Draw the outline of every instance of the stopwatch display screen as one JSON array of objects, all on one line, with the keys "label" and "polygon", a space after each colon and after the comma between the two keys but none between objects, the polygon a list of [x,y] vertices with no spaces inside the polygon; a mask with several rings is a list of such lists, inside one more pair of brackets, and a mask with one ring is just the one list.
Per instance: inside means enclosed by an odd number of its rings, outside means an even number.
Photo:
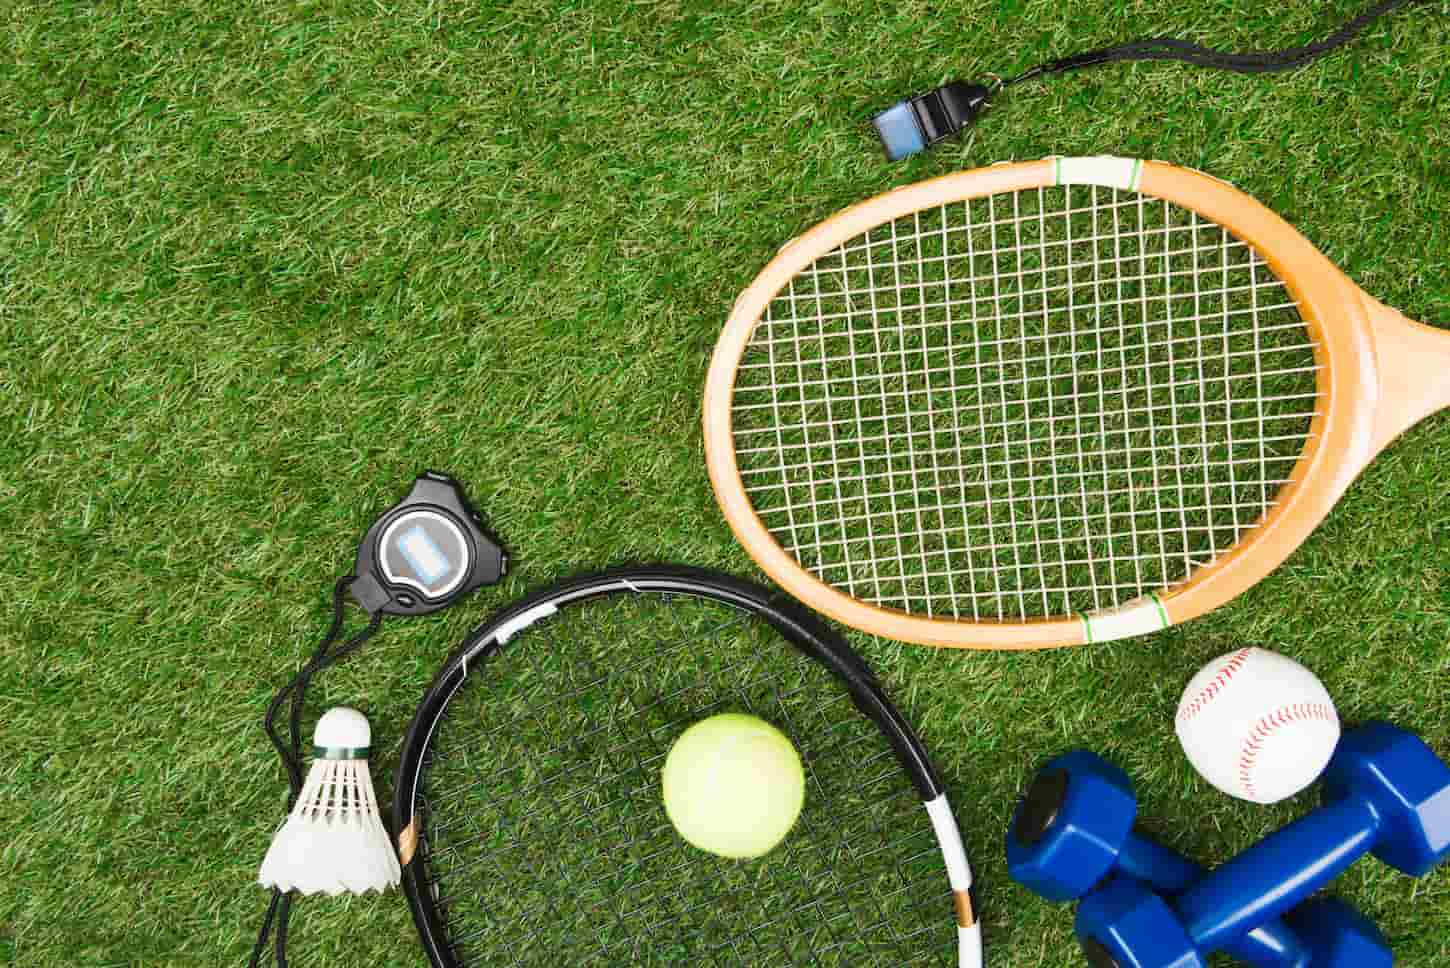
[{"label": "stopwatch display screen", "polygon": [[390,524],[380,540],[382,570],[389,581],[410,586],[429,598],[443,597],[456,588],[468,573],[469,547],[461,528],[446,516],[435,511],[419,509],[404,514]]},{"label": "stopwatch display screen", "polygon": [[451,571],[453,566],[445,553],[421,525],[415,524],[398,538],[399,550],[407,562],[425,583],[435,583],[443,579]]}]

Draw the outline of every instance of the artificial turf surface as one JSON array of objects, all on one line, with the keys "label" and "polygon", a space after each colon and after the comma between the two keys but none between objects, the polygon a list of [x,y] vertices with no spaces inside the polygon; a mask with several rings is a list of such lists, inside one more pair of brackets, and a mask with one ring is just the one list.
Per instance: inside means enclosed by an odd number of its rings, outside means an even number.
[{"label": "artificial turf surface", "polygon": [[[0,20],[0,526],[6,535],[0,602],[1,961],[27,965],[237,964],[246,956],[266,895],[250,881],[284,806],[284,778],[258,726],[264,703],[325,627],[328,587],[349,568],[357,536],[424,466],[458,474],[516,557],[511,578],[444,616],[399,623],[315,685],[312,708],[356,704],[372,719],[379,794],[388,799],[401,731],[432,672],[469,626],[531,586],[608,564],[667,559],[755,574],[715,508],[704,471],[697,406],[708,355],[733,299],[781,243],[845,205],[910,180],[1000,160],[1105,152],[1170,160],[1229,179],[1284,215],[1368,290],[1414,317],[1450,325],[1450,9],[1435,1],[1371,29],[1357,46],[1285,77],[1243,77],[1170,65],[1115,66],[1012,91],[966,140],[897,166],[883,162],[863,119],[895,99],[954,77],[1009,72],[1094,45],[1160,32],[1241,50],[1318,38],[1363,4],[1333,0],[1281,9],[1231,0],[1133,2],[623,4],[11,3]],[[967,833],[993,965],[1077,965],[1069,910],[1039,902],[1007,879],[1000,842],[1016,790],[1041,758],[1076,745],[1107,753],[1135,777],[1150,830],[1208,863],[1222,860],[1310,806],[1311,794],[1269,809],[1227,799],[1196,777],[1178,750],[1170,719],[1182,684],[1208,658],[1250,642],[1301,658],[1323,678],[1347,722],[1387,717],[1450,754],[1450,417],[1439,415],[1408,434],[1371,467],[1316,535],[1264,584],[1217,614],[1143,640],[1034,655],[944,653],[853,635],[935,755]],[[402,898],[305,899],[292,928],[296,965],[421,963]],[[1415,881],[1365,860],[1335,888],[1378,921],[1405,965],[1450,965],[1450,873]]]}]

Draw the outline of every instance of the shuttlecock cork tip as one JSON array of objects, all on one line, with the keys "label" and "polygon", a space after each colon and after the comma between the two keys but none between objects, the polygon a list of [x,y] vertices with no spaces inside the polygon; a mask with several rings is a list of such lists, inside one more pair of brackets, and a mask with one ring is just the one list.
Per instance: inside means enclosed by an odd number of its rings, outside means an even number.
[{"label": "shuttlecock cork tip", "polygon": [[370,742],[370,728],[366,717],[357,710],[346,707],[335,707],[325,712],[318,722],[314,732],[314,744],[317,756],[332,759],[365,759]]}]

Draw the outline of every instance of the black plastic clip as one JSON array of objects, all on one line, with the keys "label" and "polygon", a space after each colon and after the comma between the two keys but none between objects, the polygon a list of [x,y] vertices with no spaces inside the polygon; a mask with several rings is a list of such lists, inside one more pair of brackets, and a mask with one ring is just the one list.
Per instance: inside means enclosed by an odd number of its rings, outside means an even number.
[{"label": "black plastic clip", "polygon": [[922,151],[958,133],[971,124],[988,102],[993,92],[985,85],[954,81],[933,90],[898,103],[874,116],[872,121],[889,160],[899,160]]}]

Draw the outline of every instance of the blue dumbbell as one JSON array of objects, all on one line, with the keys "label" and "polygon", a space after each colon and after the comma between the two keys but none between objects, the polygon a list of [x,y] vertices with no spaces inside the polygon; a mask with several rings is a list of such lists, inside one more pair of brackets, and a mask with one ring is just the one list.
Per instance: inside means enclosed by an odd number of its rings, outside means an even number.
[{"label": "blue dumbbell", "polygon": [[[1224,952],[1256,965],[1293,965],[1308,968],[1393,968],[1393,956],[1384,938],[1373,923],[1346,902],[1331,898],[1308,901],[1291,911],[1277,929],[1262,927],[1224,947]],[[1108,912],[1115,916],[1120,927],[1131,927],[1138,917],[1153,914],[1151,905],[1140,904],[1144,896],[1153,897],[1140,882],[1117,877],[1087,896],[1079,908],[1076,926],[1080,937],[1094,929],[1088,922]],[[1117,953],[1093,936],[1083,937],[1082,947],[1092,968],[1137,968],[1149,965],[1171,965],[1175,968],[1195,968],[1206,962],[1160,960],[1166,953],[1152,945],[1134,951],[1142,960],[1119,961]],[[1275,949],[1274,941],[1292,938],[1295,948]]]},{"label": "blue dumbbell", "polygon": [[[1036,775],[1017,807],[1007,838],[1008,869],[1014,878],[1048,900],[1079,899],[1110,875],[1130,877],[1165,895],[1181,893],[1204,876],[1204,868],[1132,831],[1137,804],[1126,773],[1091,752],[1074,751],[1049,761]],[[1346,904],[1307,906],[1293,930],[1276,919],[1257,927],[1225,949],[1237,959],[1268,968],[1310,965],[1367,968],[1392,964],[1390,953],[1374,926]],[[1328,957],[1336,952],[1354,952],[1358,961]],[[1299,935],[1311,931],[1318,944],[1310,947]],[[1379,950],[1378,958],[1365,954]]]},{"label": "blue dumbbell", "polygon": [[1407,874],[1421,877],[1450,856],[1450,769],[1414,734],[1379,722],[1345,733],[1323,777],[1324,805],[1255,844],[1177,896],[1166,899],[1128,878],[1111,881],[1082,900],[1077,917],[1078,935],[1093,964],[1107,968],[1200,968],[1207,952],[1224,949],[1255,927],[1279,916],[1323,886],[1368,851]]},{"label": "blue dumbbell", "polygon": [[1308,949],[1313,966],[1333,965],[1360,968],[1392,968],[1393,958],[1387,943],[1375,925],[1366,917],[1347,903],[1335,898],[1323,898],[1309,901],[1292,910],[1284,919]]}]

